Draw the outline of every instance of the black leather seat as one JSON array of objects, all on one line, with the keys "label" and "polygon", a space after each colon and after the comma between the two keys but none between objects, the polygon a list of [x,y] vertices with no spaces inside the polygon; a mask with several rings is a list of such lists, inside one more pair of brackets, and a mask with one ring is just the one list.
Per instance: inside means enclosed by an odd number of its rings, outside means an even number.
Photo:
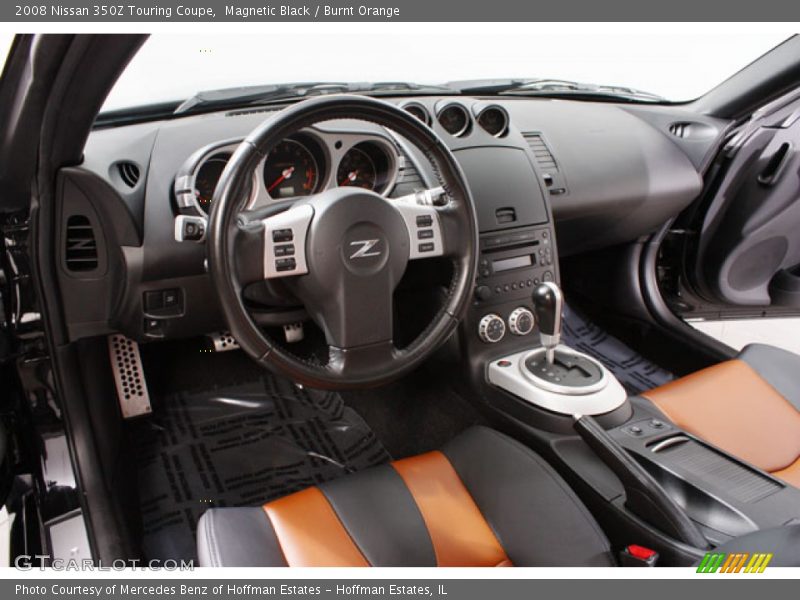
[{"label": "black leather seat", "polygon": [[558,474],[530,449],[495,431],[480,427],[465,431],[441,450],[383,465],[297,492],[259,507],[209,509],[198,523],[198,553],[200,566],[612,566],[614,562],[607,539],[591,515]]}]

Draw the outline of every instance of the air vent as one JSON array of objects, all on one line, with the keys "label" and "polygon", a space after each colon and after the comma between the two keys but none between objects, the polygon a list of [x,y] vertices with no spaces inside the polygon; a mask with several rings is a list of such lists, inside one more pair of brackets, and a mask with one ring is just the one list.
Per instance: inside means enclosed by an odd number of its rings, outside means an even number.
[{"label": "air vent", "polygon": [[527,141],[539,167],[544,174],[551,174],[559,171],[555,158],[541,135],[537,133],[524,133],[523,135]]},{"label": "air vent", "polygon": [[685,121],[681,122],[673,122],[667,127],[670,134],[677,138],[694,140],[709,139],[715,138],[719,134],[719,130],[709,124],[695,121]]},{"label": "air vent", "polygon": [[522,133],[533,154],[541,178],[548,193],[551,197],[567,195],[569,192],[567,186],[565,174],[562,172],[554,155],[541,133],[535,132]]},{"label": "air vent", "polygon": [[65,261],[67,269],[74,272],[82,272],[95,270],[98,266],[98,258],[96,241],[92,226],[88,218],[82,215],[71,215],[67,221],[65,247]]},{"label": "air vent", "polygon": [[670,133],[676,137],[680,138],[684,138],[688,137],[690,131],[691,123],[687,122],[675,122],[670,125],[669,128]]},{"label": "air vent", "polygon": [[140,177],[140,169],[135,163],[124,161],[126,162],[121,162],[117,165],[121,180],[129,187],[132,188],[136,187]]}]

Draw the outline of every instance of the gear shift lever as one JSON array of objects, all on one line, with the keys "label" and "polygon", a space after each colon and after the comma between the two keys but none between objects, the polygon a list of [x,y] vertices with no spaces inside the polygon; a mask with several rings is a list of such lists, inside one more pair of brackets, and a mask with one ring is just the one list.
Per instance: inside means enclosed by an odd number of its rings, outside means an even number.
[{"label": "gear shift lever", "polygon": [[625,404],[627,397],[626,391],[612,373],[598,361],[590,356],[561,344],[562,312],[565,307],[562,293],[558,285],[552,282],[546,282],[535,287],[532,292],[533,311],[540,330],[541,345],[527,348],[490,361],[488,367],[488,379],[490,383],[537,407],[562,415],[605,415]]},{"label": "gear shift lever", "polygon": [[555,350],[560,342],[562,325],[563,296],[558,285],[553,282],[543,282],[534,288],[532,298],[535,316],[540,330],[540,340],[545,350],[548,366],[553,366],[555,357]]}]

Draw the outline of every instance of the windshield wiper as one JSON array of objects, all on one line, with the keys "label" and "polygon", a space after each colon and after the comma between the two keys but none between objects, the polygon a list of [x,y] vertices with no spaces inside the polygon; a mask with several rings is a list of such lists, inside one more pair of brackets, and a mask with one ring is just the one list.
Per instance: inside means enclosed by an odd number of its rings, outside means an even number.
[{"label": "windshield wiper", "polygon": [[231,88],[199,92],[179,105],[174,111],[176,115],[202,111],[244,106],[255,106],[301,99],[308,97],[332,94],[400,95],[407,94],[453,94],[458,92],[449,87],[418,84],[407,82],[347,83],[340,82],[308,82],[304,83],[276,84]]},{"label": "windshield wiper", "polygon": [[599,98],[643,102],[666,102],[666,98],[634,88],[623,86],[593,84],[557,79],[536,78],[532,79],[495,79],[453,82],[446,84],[464,94],[481,94],[562,97],[576,97]]}]

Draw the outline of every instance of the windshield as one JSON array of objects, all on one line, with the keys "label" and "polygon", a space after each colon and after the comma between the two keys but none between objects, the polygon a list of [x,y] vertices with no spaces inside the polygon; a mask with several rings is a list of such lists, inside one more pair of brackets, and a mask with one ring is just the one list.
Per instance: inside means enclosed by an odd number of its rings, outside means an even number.
[{"label": "windshield", "polygon": [[115,86],[102,109],[106,111],[171,101],[181,102],[202,91],[245,86],[298,82],[413,82],[419,84],[441,84],[448,81],[506,78],[525,80],[537,78],[566,80],[641,90],[670,101],[683,101],[697,98],[790,36],[787,32],[763,34],[684,33],[598,34],[552,34],[530,33],[509,25],[510,32],[494,34],[468,32],[444,33],[380,33],[327,33],[308,26],[283,33],[231,35],[154,35],[143,45]]}]

